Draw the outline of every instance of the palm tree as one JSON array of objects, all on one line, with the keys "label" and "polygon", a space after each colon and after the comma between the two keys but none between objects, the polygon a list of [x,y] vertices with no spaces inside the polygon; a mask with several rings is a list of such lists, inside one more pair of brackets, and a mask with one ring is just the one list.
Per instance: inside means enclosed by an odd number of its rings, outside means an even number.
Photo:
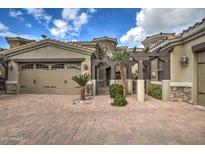
[{"label": "palm tree", "polygon": [[91,76],[87,74],[83,74],[85,75],[76,75],[72,77],[72,80],[76,82],[80,87],[81,96],[81,100],[85,100],[85,87],[88,82],[91,78]]},{"label": "palm tree", "polygon": [[128,55],[126,51],[124,50],[120,50],[113,52],[112,57],[113,60],[117,62],[120,68],[121,83],[123,87],[123,96],[126,97],[126,83],[125,78],[126,80],[125,69],[125,62],[127,61],[128,57]]}]

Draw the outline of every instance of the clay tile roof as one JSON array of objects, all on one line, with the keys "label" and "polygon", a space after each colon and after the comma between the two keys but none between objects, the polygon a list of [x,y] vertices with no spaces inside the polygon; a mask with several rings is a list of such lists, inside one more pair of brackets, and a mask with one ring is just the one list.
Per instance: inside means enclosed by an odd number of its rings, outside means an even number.
[{"label": "clay tile roof", "polygon": [[193,26],[188,27],[187,29],[183,30],[181,34],[183,34],[190,31],[190,30],[195,28],[203,24],[204,22],[205,24],[205,18],[203,18],[200,22],[196,22]]},{"label": "clay tile roof", "polygon": [[117,42],[117,39],[115,38],[105,36],[103,37],[93,38],[94,43],[96,41],[105,40],[109,40],[115,42]]},{"label": "clay tile roof", "polygon": [[60,45],[64,45],[68,46],[79,47],[83,49],[92,51],[93,53],[95,50],[95,48],[85,46],[78,44],[70,44],[66,42],[59,41],[54,39],[48,38],[44,38],[46,39],[42,39],[38,41],[28,43],[24,45],[19,46],[9,49],[6,50],[12,50],[21,49],[22,48],[31,46],[36,44],[37,46],[38,43],[46,41],[56,43]]},{"label": "clay tile roof", "polygon": [[165,35],[170,36],[174,36],[176,34],[174,33],[166,33],[160,32],[160,33],[149,36],[146,37],[142,42],[142,43],[149,39],[159,36],[163,35],[167,36]]}]

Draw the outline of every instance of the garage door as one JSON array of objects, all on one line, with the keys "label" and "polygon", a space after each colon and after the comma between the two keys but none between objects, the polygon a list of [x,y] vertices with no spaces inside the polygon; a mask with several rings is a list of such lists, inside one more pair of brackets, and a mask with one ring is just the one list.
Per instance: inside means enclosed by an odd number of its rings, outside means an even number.
[{"label": "garage door", "polygon": [[80,93],[78,85],[73,81],[72,82],[72,77],[75,75],[79,75],[81,71],[80,70],[80,63],[55,63],[51,64],[39,63],[28,63],[24,64],[20,64],[20,79],[19,77],[20,85],[20,93],[35,94],[64,94],[75,95]]},{"label": "garage door", "polygon": [[198,53],[198,105],[200,105],[205,106],[205,52],[202,52]]}]

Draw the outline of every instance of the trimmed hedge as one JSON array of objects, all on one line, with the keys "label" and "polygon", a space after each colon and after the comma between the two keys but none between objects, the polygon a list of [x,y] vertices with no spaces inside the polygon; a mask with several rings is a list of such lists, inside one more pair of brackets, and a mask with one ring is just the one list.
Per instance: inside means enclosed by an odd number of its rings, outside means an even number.
[{"label": "trimmed hedge", "polygon": [[113,84],[109,86],[109,93],[111,98],[115,98],[115,96],[119,95],[123,95],[123,89],[122,85],[118,84]]},{"label": "trimmed hedge", "polygon": [[151,84],[150,84],[148,88],[148,95],[149,95],[157,99],[161,99],[162,97],[161,90],[160,86],[155,85]]},{"label": "trimmed hedge", "polygon": [[115,99],[114,97],[114,102],[111,103],[111,105],[116,106],[125,106],[127,103],[126,99],[121,95],[117,94],[119,95],[116,95]]}]

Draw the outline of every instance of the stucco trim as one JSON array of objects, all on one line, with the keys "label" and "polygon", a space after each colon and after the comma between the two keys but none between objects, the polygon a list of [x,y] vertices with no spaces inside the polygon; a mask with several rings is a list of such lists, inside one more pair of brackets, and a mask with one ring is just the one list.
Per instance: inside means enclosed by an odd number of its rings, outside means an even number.
[{"label": "stucco trim", "polygon": [[41,41],[29,44],[30,45],[26,45],[21,47],[21,46],[18,48],[14,48],[3,51],[2,54],[5,55],[11,56],[21,54],[22,52],[26,52],[41,48],[49,46],[58,48],[68,50],[74,52],[76,52],[87,55],[92,55],[94,52],[94,50],[87,49],[80,47],[68,45],[66,45],[63,43],[60,44],[50,40],[44,40],[46,41]]},{"label": "stucco trim", "polygon": [[160,85],[162,85],[162,82],[160,81],[150,81],[151,84]]},{"label": "stucco trim", "polygon": [[6,80],[6,84],[18,84],[18,81],[12,81]]},{"label": "stucco trim", "polygon": [[170,86],[175,87],[192,87],[192,82],[170,82]]},{"label": "stucco trim", "polygon": [[25,62],[80,62],[85,61],[85,58],[39,58],[37,59],[12,59],[16,62],[20,62],[18,63]]},{"label": "stucco trim", "polygon": [[155,48],[151,49],[150,52],[151,52],[158,49],[159,48],[160,48],[160,52],[164,52],[167,48],[172,47],[179,45],[184,44],[191,41],[204,35],[205,35],[205,33],[204,29],[201,30],[194,33],[180,38],[168,41],[169,42],[165,42],[161,44]]}]

